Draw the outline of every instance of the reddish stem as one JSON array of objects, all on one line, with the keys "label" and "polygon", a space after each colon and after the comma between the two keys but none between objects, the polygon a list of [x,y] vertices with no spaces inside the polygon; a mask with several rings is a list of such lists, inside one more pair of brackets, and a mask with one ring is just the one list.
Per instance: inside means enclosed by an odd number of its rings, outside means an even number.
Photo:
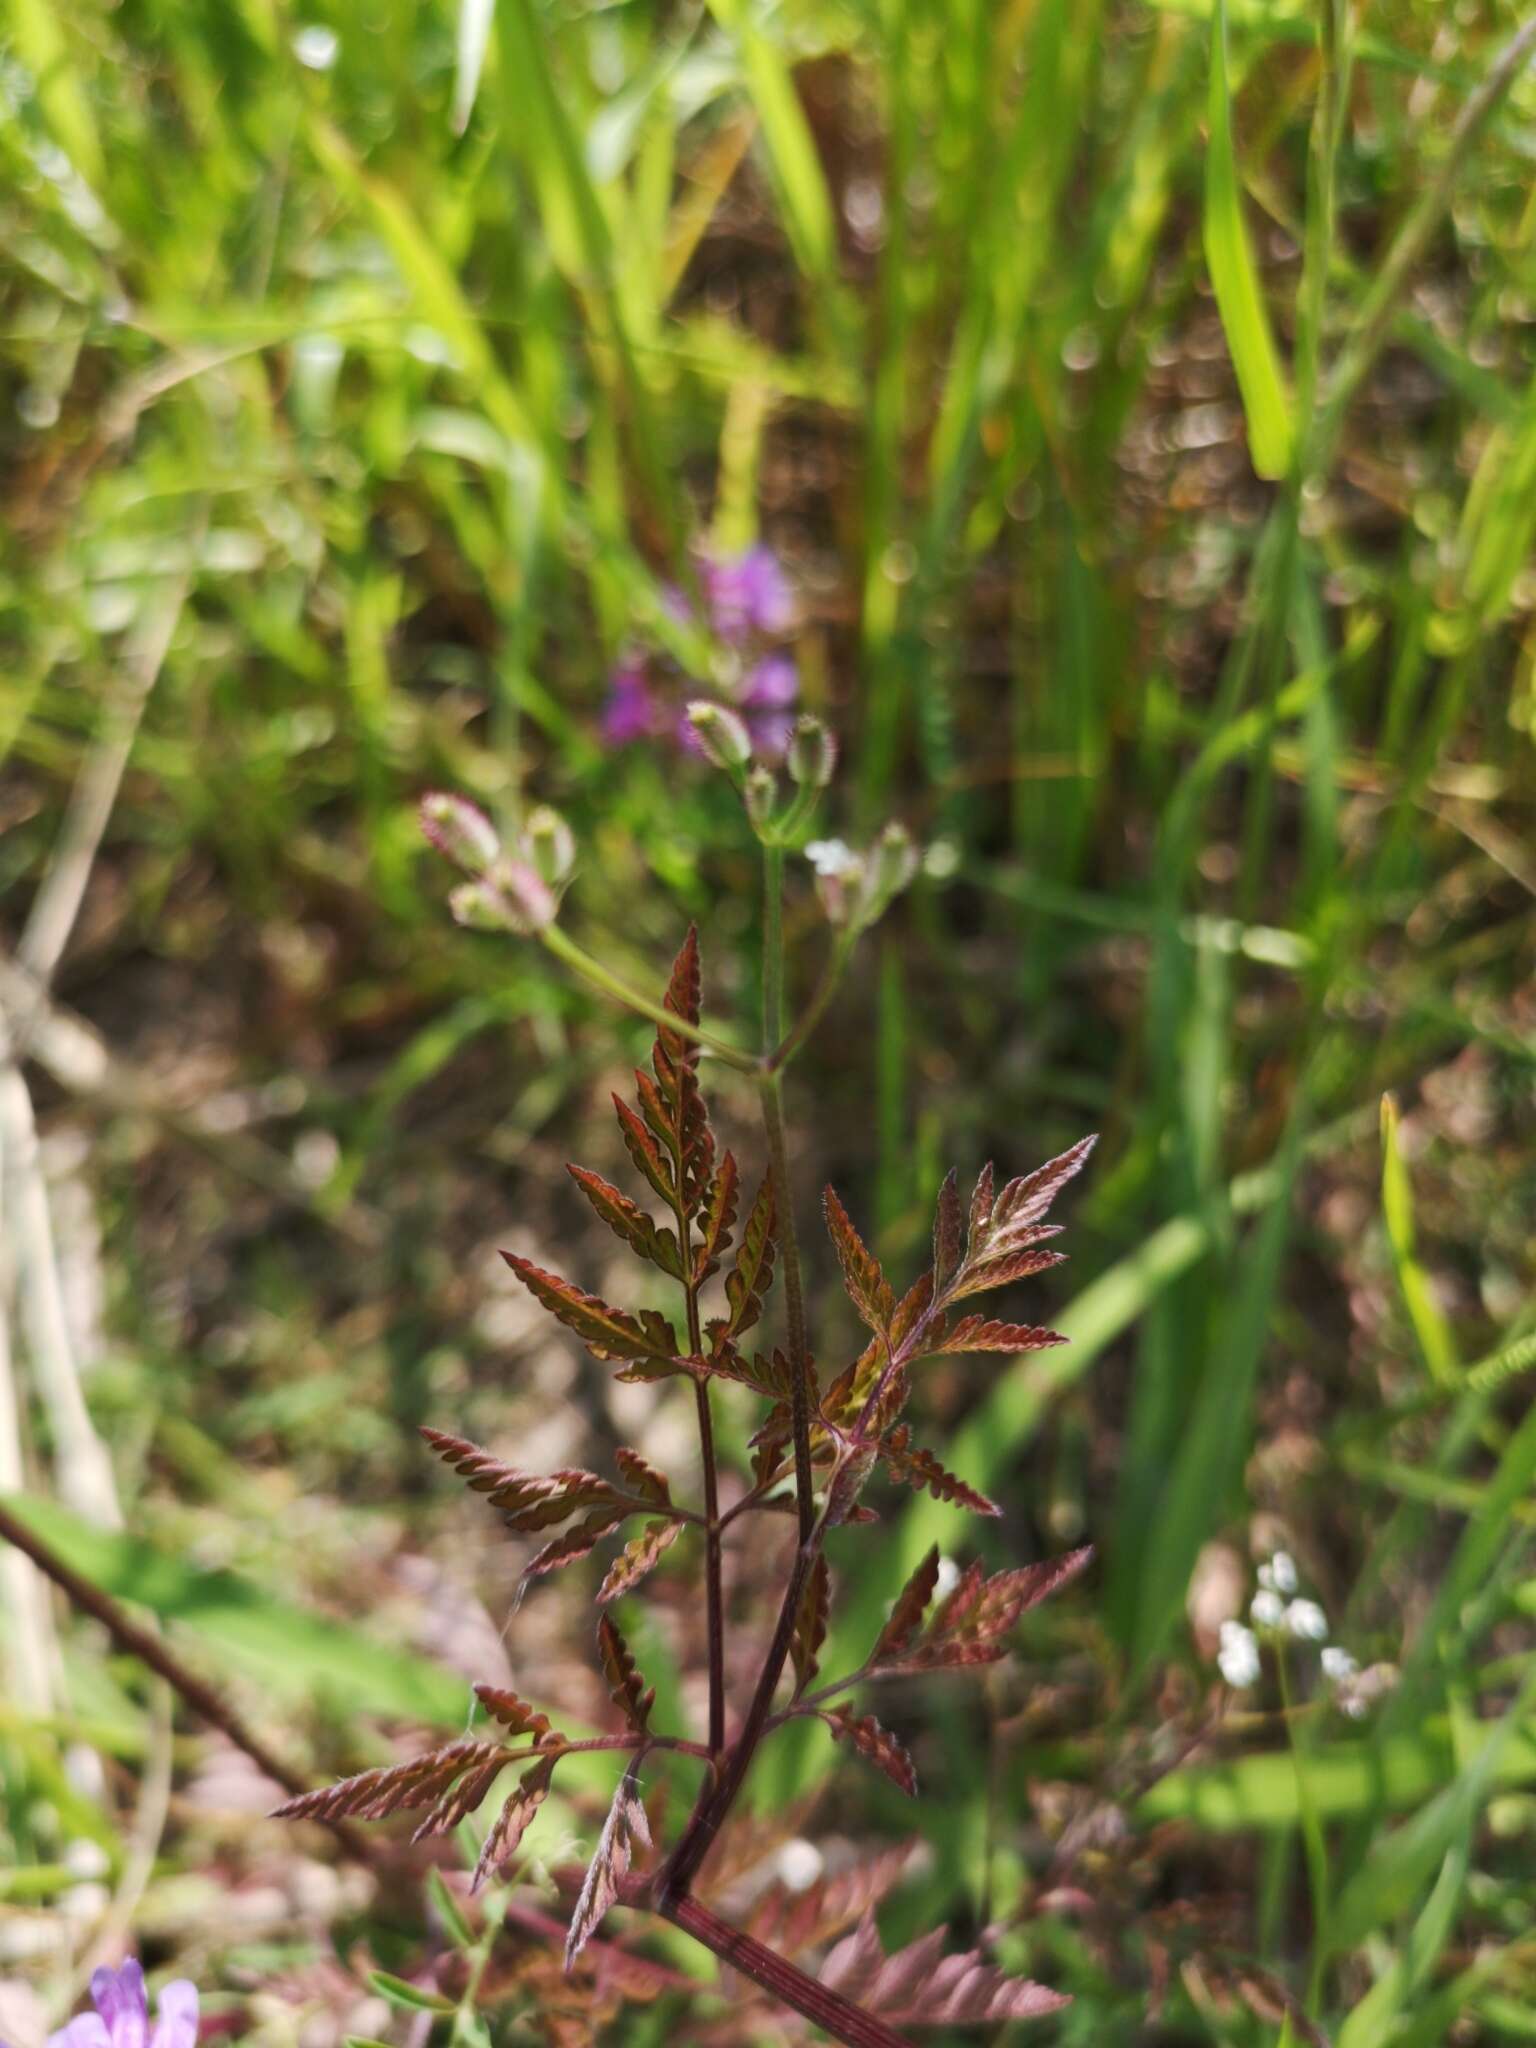
[{"label": "reddish stem", "polygon": [[912,2048],[906,2038],[748,1935],[730,1926],[696,1899],[690,1896],[668,1900],[660,1908],[664,1915],[734,1969],[849,2048]]}]

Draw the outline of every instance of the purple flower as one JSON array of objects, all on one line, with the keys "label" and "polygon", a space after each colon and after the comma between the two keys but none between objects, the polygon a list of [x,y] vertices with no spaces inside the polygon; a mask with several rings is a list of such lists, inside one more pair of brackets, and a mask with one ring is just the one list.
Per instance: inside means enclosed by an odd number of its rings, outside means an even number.
[{"label": "purple flower", "polygon": [[131,1958],[119,1970],[99,1969],[91,1976],[90,1991],[95,2011],[81,2014],[49,2037],[47,2048],[197,2048],[199,1994],[189,1980],[175,1980],[162,1988],[158,2017],[151,2030],[143,1971],[138,1961]]},{"label": "purple flower", "polygon": [[[719,642],[734,650],[740,680],[722,680],[722,693],[746,720],[755,751],[765,759],[783,758],[790,740],[800,681],[791,654],[764,645],[787,634],[794,624],[794,594],[776,555],[766,546],[756,545],[733,557],[700,557],[700,583],[708,627]],[[612,674],[602,721],[602,739],[613,748],[671,732],[688,752],[699,754],[698,736],[686,715],[658,693],[658,682],[677,674],[661,657],[652,662],[630,651]],[[662,590],[662,603],[673,617],[686,624],[695,618],[686,596],[673,585]]]},{"label": "purple flower", "polygon": [[786,752],[794,724],[794,707],[799,699],[799,679],[794,663],[786,654],[769,654],[756,664],[747,677],[739,699],[757,752],[765,757],[780,758]]},{"label": "purple flower", "polygon": [[650,735],[656,728],[656,711],[647,674],[643,666],[631,659],[624,662],[611,676],[609,697],[603,713],[602,730],[604,739],[610,746],[621,746]]},{"label": "purple flower", "polygon": [[703,562],[702,581],[708,609],[716,632],[725,641],[738,644],[753,634],[779,635],[788,631],[794,620],[792,591],[777,558],[767,546],[757,545],[734,557]]}]

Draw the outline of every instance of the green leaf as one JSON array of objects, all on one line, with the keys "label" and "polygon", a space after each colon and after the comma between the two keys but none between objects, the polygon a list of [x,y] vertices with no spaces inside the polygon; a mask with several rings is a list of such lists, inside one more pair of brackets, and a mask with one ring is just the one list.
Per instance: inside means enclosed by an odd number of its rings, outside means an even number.
[{"label": "green leaf", "polygon": [[379,1643],[331,1617],[305,1611],[231,1571],[200,1571],[136,1538],[87,1525],[51,1501],[12,1494],[5,1504],[69,1564],[113,1597],[141,1605],[201,1637],[209,1648],[233,1659],[283,1699],[324,1695],[348,1707],[450,1727],[463,1721],[466,1692],[461,1681],[394,1644]]},{"label": "green leaf", "polygon": [[428,1871],[428,1887],[433,1903],[451,1938],[458,1947],[466,1951],[474,1947],[476,1938],[459,1902],[448,1887],[440,1870],[434,1867]]},{"label": "green leaf", "polygon": [[1395,1099],[1389,1094],[1382,1097],[1381,1110],[1383,1212],[1395,1274],[1418,1344],[1432,1377],[1441,1387],[1454,1387],[1461,1381],[1459,1362],[1448,1322],[1439,1307],[1416,1253],[1412,1189],[1398,1139],[1399,1119]]},{"label": "green leaf", "polygon": [[450,2014],[456,2010],[453,2002],[436,1993],[427,1991],[387,1972],[374,1970],[369,1977],[370,1987],[392,2004],[407,2009],[421,2010],[438,2014]]},{"label": "green leaf", "polygon": [[1253,466],[1259,476],[1272,479],[1284,476],[1289,468],[1293,438],[1289,399],[1263,299],[1243,216],[1231,127],[1231,97],[1227,65],[1227,21],[1225,0],[1219,0],[1212,17],[1209,137],[1206,163],[1204,241],[1211,280],[1243,402]]}]

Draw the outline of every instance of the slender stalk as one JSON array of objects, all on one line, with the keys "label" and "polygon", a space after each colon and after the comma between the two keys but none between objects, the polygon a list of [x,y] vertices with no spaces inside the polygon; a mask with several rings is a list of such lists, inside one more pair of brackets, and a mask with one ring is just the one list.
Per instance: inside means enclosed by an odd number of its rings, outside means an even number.
[{"label": "slender stalk", "polygon": [[771,1055],[783,1036],[783,942],[782,931],[783,849],[779,845],[765,843],[763,849],[764,874],[762,1000],[763,1015],[762,1048],[765,1059]]},{"label": "slender stalk", "polygon": [[[708,1670],[708,1737],[710,1757],[718,1757],[725,1744],[724,1674],[724,1620],[721,1518],[719,1509],[718,1472],[708,1385],[704,1379],[694,1381],[703,1480],[706,1572],[706,1618]],[[690,1348],[693,1356],[702,1353],[702,1341],[696,1288],[691,1280],[684,1282]],[[688,1225],[679,1203],[679,1224],[687,1261]]]},{"label": "slender stalk", "polygon": [[906,2038],[838,1993],[808,1977],[794,1965],[747,1934],[733,1928],[691,1896],[671,1898],[660,1906],[663,1914],[735,1970],[849,2048],[911,2048]]},{"label": "slender stalk", "polygon": [[776,1041],[767,1061],[771,1069],[782,1072],[797,1055],[822,1018],[836,991],[856,943],[856,933],[845,931],[839,933],[825,970],[808,1006],[798,1019],[788,1036]]},{"label": "slender stalk", "polygon": [[538,935],[545,948],[601,992],[650,1021],[707,1050],[741,1072],[756,1072],[760,1063],[755,1056],[701,1026],[694,1025],[627,984],[606,969],[555,924],[543,928]]},{"label": "slender stalk", "polygon": [[[62,1589],[76,1608],[101,1623],[115,1643],[165,1680],[201,1719],[218,1729],[268,1777],[296,1797],[312,1791],[310,1779],[268,1748],[242,1721],[220,1694],[185,1667],[167,1645],[133,1620],[113,1598],[76,1571],[0,1501],[0,1537],[21,1552]],[[373,1861],[373,1846],[345,1819],[326,1822],[351,1854],[363,1861]]]},{"label": "slender stalk", "polygon": [[671,1858],[657,1878],[657,1896],[666,1902],[681,1899],[739,1792],[771,1713],[774,1695],[788,1655],[800,1602],[820,1547],[822,1529],[816,1517],[810,1446],[812,1372],[783,1116],[782,1081],[770,1055],[782,1032],[782,851],[765,846],[764,885],[763,1025],[765,1056],[758,1079],[783,1278],[787,1342],[791,1373],[791,1420],[799,1542],[773,1634],[743,1725],[715,1783],[705,1785]]}]

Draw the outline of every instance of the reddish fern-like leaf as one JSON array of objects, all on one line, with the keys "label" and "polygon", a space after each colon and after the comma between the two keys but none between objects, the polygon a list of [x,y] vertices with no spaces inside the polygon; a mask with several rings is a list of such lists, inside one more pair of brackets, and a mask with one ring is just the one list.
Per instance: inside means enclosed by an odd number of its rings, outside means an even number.
[{"label": "reddish fern-like leaf", "polygon": [[[1034,1275],[1064,1262],[1065,1253],[1026,1247],[983,1258],[967,1266],[950,1288],[947,1299],[955,1301],[980,1292],[991,1290]],[[1032,1238],[1043,1238],[1060,1234],[1060,1225],[1034,1226],[1027,1235]]]},{"label": "reddish fern-like leaf", "polygon": [[629,1591],[649,1574],[681,1532],[683,1524],[678,1520],[663,1521],[650,1522],[638,1537],[632,1538],[610,1567],[596,1596],[598,1604],[606,1605]]},{"label": "reddish fern-like leaf", "polygon": [[489,1714],[513,1736],[526,1738],[538,1747],[562,1747],[566,1739],[554,1730],[547,1716],[533,1707],[512,1690],[478,1682],[473,1688],[476,1696]]},{"label": "reddish fern-like leaf", "polygon": [[1070,1341],[1055,1330],[984,1318],[975,1314],[965,1316],[951,1328],[937,1333],[932,1346],[932,1355],[988,1352],[1018,1354],[1057,1346]]},{"label": "reddish fern-like leaf", "polygon": [[664,1201],[671,1202],[675,1195],[675,1177],[671,1163],[639,1115],[615,1093],[612,1100],[626,1147],[639,1173]]},{"label": "reddish fern-like leaf", "polygon": [[1090,1545],[1055,1558],[988,1577],[979,1562],[970,1565],[920,1634],[896,1652],[884,1651],[871,1668],[872,1676],[947,1668],[960,1668],[998,1661],[1006,1652],[1005,1638],[1020,1618],[1078,1575],[1093,1558]]},{"label": "reddish fern-like leaf", "polygon": [[525,1569],[526,1577],[538,1577],[587,1556],[599,1540],[634,1511],[628,1506],[622,1504],[615,1508],[600,1508],[547,1544],[531,1559]]},{"label": "reddish fern-like leaf", "polygon": [[842,1430],[850,1429],[861,1413],[886,1367],[889,1353],[900,1353],[926,1315],[933,1300],[933,1276],[925,1272],[896,1304],[886,1333],[873,1337],[855,1362],[831,1384],[822,1403],[822,1412],[830,1426]]},{"label": "reddish fern-like leaf", "polygon": [[936,1588],[940,1569],[939,1546],[933,1545],[915,1570],[895,1602],[868,1661],[875,1666],[888,1658],[900,1655],[915,1638]]},{"label": "reddish fern-like leaf", "polygon": [[952,1168],[943,1182],[937,1202],[933,1232],[933,1263],[932,1284],[935,1295],[942,1295],[949,1281],[959,1268],[962,1252],[962,1220],[956,1173]]},{"label": "reddish fern-like leaf", "polygon": [[865,1916],[898,1885],[913,1861],[915,1844],[907,1843],[819,1880],[804,1890],[792,1890],[781,1882],[771,1886],[755,1901],[745,1927],[753,1937],[790,1959],[811,1947],[823,1947]]},{"label": "reddish fern-like leaf", "polygon": [[650,1847],[649,1827],[638,1789],[639,1757],[634,1758],[619,1784],[571,1920],[565,1948],[565,1967],[569,1972],[618,1894],[619,1883],[629,1870],[635,1842]]},{"label": "reddish fern-like leaf", "polygon": [[1011,1235],[1036,1222],[1049,1210],[1061,1188],[1083,1168],[1096,1143],[1096,1135],[1089,1135],[1031,1173],[1009,1182],[998,1195],[992,1214],[993,1232]]},{"label": "reddish fern-like leaf", "polygon": [[739,1240],[736,1255],[725,1282],[730,1315],[724,1322],[714,1321],[710,1327],[718,1349],[723,1338],[737,1338],[758,1321],[773,1277],[775,1250],[774,1225],[774,1198],[771,1180],[765,1177],[757,1192]]},{"label": "reddish fern-like leaf", "polygon": [[1028,1175],[1010,1181],[995,1195],[991,1165],[983,1169],[972,1198],[965,1258],[943,1290],[945,1299],[955,1299],[1023,1276],[1053,1262],[1055,1256],[1024,1258],[1026,1251],[1056,1231],[1041,1222],[1059,1191],[1085,1164],[1095,1140],[1090,1136]]},{"label": "reddish fern-like leaf", "polygon": [[722,1258],[730,1246],[737,1214],[739,1174],[732,1152],[726,1150],[712,1178],[698,1221],[700,1241],[695,1250],[693,1276],[695,1286],[701,1285],[717,1271]]},{"label": "reddish fern-like leaf", "polygon": [[[685,1213],[692,1218],[705,1198],[713,1166],[714,1144],[697,1075],[699,1048],[695,1042],[662,1025],[653,1050],[654,1090],[645,1076],[636,1076],[644,1118],[673,1158],[676,1182]],[[676,959],[663,1007],[693,1026],[699,1023],[702,984],[696,930],[692,927]]]},{"label": "reddish fern-like leaf", "polygon": [[597,1635],[602,1664],[614,1703],[620,1710],[632,1731],[643,1735],[647,1730],[648,1717],[655,1700],[654,1688],[647,1688],[622,1633],[609,1615],[605,1614],[599,1618]]},{"label": "reddish fern-like leaf", "polygon": [[867,1249],[833,1188],[824,1189],[823,1202],[828,1230],[841,1265],[846,1291],[862,1318],[871,1329],[882,1335],[888,1331],[895,1305],[894,1293],[877,1260]]},{"label": "reddish fern-like leaf", "polygon": [[449,1833],[482,1804],[505,1766],[505,1753],[500,1744],[486,1745],[488,1753],[481,1761],[472,1763],[455,1785],[445,1788],[436,1803],[419,1824],[411,1836],[415,1845],[434,1836]]},{"label": "reddish fern-like leaf", "polygon": [[536,1763],[527,1771],[505,1803],[485,1837],[472,1879],[471,1888],[475,1893],[500,1873],[516,1852],[523,1836],[548,1793],[556,1759],[552,1757]]},{"label": "reddish fern-like leaf", "polygon": [[881,1458],[894,1479],[923,1493],[931,1493],[937,1501],[950,1501],[954,1507],[969,1507],[974,1516],[999,1516],[1002,1508],[942,1466],[932,1451],[912,1442],[909,1427],[903,1423],[895,1430],[888,1430],[881,1440]]},{"label": "reddish fern-like leaf", "polygon": [[914,2027],[971,2025],[1044,2016],[1070,2004],[1069,1997],[1027,1980],[1006,1977],[976,1951],[944,1956],[945,1927],[889,1957],[883,1952],[872,1914],[831,1950],[822,1966],[820,1982],[891,2025]]},{"label": "reddish fern-like leaf", "polygon": [[659,1358],[664,1360],[676,1357],[677,1339],[669,1323],[654,1311],[643,1311],[637,1319],[512,1252],[504,1251],[500,1254],[514,1273],[547,1310],[582,1339],[593,1356],[605,1362]]},{"label": "reddish fern-like leaf", "polygon": [[494,1759],[505,1760],[503,1745],[465,1739],[425,1753],[402,1764],[374,1769],[291,1799],[275,1810],[274,1817],[330,1820],[349,1818],[364,1820],[384,1819],[396,1812],[417,1809],[435,1801],[465,1773]]},{"label": "reddish fern-like leaf", "polygon": [[915,1797],[917,1790],[916,1774],[910,1756],[902,1744],[871,1715],[856,1717],[846,1709],[834,1709],[818,1712],[838,1740],[849,1742],[859,1754],[878,1768],[908,1797]]},{"label": "reddish fern-like leaf", "polygon": [[622,1504],[616,1489],[599,1475],[570,1467],[547,1474],[531,1474],[506,1464],[470,1441],[424,1426],[420,1432],[429,1445],[463,1477],[472,1490],[485,1494],[492,1505],[503,1512],[510,1528],[525,1533],[549,1526],[584,1508]]},{"label": "reddish fern-like leaf", "polygon": [[796,1616],[791,1643],[791,1657],[796,1677],[795,1697],[804,1692],[819,1669],[819,1654],[826,1637],[830,1608],[830,1575],[825,1554],[820,1553],[805,1584]]},{"label": "reddish fern-like leaf", "polygon": [[639,1453],[624,1445],[615,1452],[615,1463],[632,1492],[646,1501],[662,1506],[671,1506],[670,1486],[667,1478],[648,1463]]},{"label": "reddish fern-like leaf", "polygon": [[966,1254],[967,1263],[982,1252],[992,1212],[994,1189],[994,1171],[992,1163],[988,1162],[981,1170],[974,1189],[969,1209]]},{"label": "reddish fern-like leaf", "polygon": [[586,1197],[597,1215],[640,1256],[676,1279],[683,1278],[682,1257],[675,1231],[660,1227],[628,1197],[595,1172],[569,1163],[566,1169]]}]

